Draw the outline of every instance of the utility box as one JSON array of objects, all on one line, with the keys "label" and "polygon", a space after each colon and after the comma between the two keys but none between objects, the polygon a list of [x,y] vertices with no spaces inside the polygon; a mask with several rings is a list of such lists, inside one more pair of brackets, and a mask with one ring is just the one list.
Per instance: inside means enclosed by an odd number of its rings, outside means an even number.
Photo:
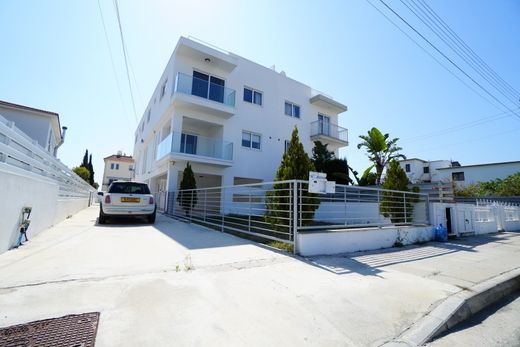
[{"label": "utility box", "polygon": [[335,187],[336,183],[333,181],[327,181],[326,173],[313,172],[309,172],[309,181],[308,192],[311,193],[326,194],[331,193],[335,193]]}]

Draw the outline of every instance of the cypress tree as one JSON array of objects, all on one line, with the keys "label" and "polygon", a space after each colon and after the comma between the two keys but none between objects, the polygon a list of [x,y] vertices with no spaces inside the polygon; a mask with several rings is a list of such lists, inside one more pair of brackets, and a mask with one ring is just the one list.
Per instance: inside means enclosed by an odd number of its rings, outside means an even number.
[{"label": "cypress tree", "polygon": [[92,154],[90,154],[87,168],[90,174],[89,181],[90,185],[94,186],[94,171],[92,163]]},{"label": "cypress tree", "polygon": [[[183,172],[183,176],[180,185],[180,189],[177,196],[177,200],[184,210],[187,216],[191,213],[191,211],[197,203],[197,192],[191,190],[196,188],[196,183],[195,176],[191,167],[190,163],[188,162],[186,167]],[[184,191],[189,190],[191,191]]]}]

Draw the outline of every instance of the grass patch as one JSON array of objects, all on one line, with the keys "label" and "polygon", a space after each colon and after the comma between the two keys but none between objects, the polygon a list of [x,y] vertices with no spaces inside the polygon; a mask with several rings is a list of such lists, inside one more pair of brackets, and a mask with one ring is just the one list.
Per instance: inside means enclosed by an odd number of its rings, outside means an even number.
[{"label": "grass patch", "polygon": [[278,241],[270,241],[266,243],[269,246],[292,253],[293,251],[293,245],[291,244]]}]

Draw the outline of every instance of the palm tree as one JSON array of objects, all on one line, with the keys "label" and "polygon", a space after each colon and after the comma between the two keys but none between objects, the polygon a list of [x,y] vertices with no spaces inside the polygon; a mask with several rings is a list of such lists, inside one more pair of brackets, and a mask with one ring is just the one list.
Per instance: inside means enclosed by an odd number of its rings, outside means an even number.
[{"label": "palm tree", "polygon": [[358,136],[364,141],[357,145],[358,149],[365,147],[368,157],[374,164],[377,177],[376,182],[377,186],[381,184],[381,177],[385,168],[390,161],[400,159],[398,158],[406,159],[406,157],[398,152],[403,149],[395,144],[400,139],[396,138],[389,140],[389,133],[383,135],[377,128],[374,127],[368,131],[368,135],[362,135]]}]

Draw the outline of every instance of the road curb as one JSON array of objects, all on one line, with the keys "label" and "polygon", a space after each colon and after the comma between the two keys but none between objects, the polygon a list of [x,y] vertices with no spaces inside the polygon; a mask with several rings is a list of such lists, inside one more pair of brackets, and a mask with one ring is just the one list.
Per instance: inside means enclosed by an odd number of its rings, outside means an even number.
[{"label": "road curb", "polygon": [[398,337],[393,340],[382,345],[385,347],[409,347],[420,346],[449,329],[506,296],[520,289],[520,267],[516,269],[506,272],[450,296],[435,308],[411,326]]}]

